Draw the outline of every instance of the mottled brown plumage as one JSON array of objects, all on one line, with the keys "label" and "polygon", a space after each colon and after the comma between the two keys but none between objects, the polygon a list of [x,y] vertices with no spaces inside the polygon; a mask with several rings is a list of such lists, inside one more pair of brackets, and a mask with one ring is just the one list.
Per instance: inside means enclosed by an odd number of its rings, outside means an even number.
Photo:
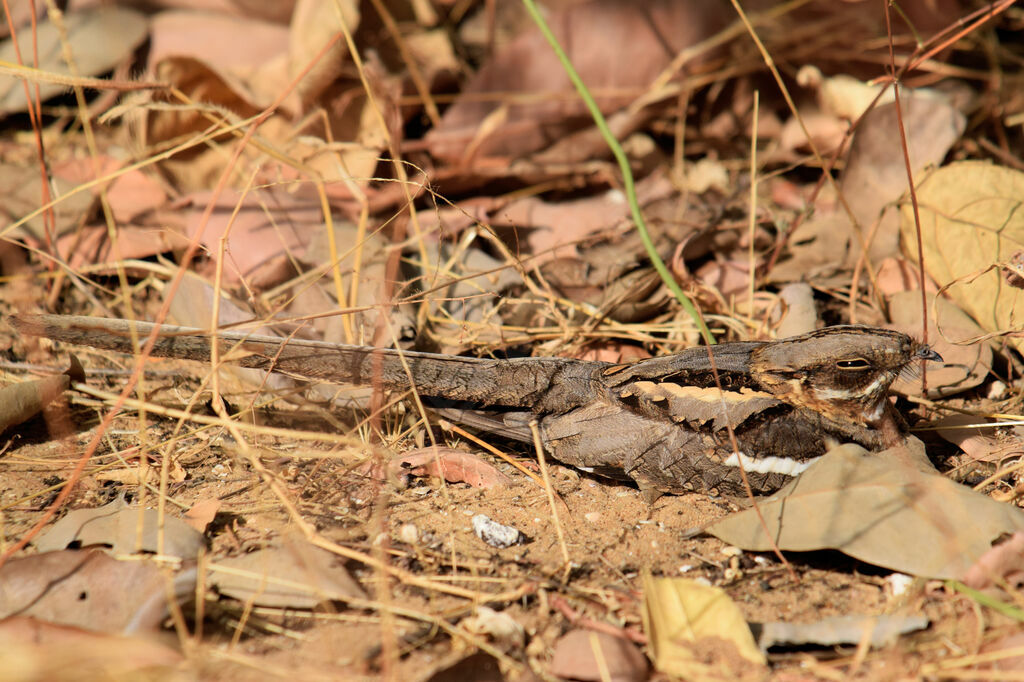
[{"label": "mottled brown plumage", "polygon": [[[329,382],[376,385],[389,390],[408,390],[411,386],[447,419],[527,443],[532,439],[530,424],[535,419],[545,447],[555,459],[585,470],[632,479],[649,492],[742,492],[741,464],[755,493],[775,490],[837,442],[853,442],[878,451],[902,436],[905,426],[886,398],[893,380],[916,360],[940,360],[933,351],[901,333],[869,327],[837,326],[778,341],[729,343],[708,348],[692,348],[678,354],[621,365],[559,358],[482,359],[352,346],[219,332],[220,357],[235,364]],[[11,318],[22,333],[125,352],[133,352],[128,321],[42,315]],[[200,361],[210,360],[211,340],[203,331],[163,326],[151,354]],[[137,336],[145,340],[153,326],[137,322]],[[733,448],[730,426],[738,447]]]}]

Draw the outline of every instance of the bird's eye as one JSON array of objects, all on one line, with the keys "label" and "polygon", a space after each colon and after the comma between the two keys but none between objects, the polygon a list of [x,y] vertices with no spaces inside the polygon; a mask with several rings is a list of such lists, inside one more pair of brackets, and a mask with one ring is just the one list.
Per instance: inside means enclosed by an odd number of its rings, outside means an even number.
[{"label": "bird's eye", "polygon": [[869,369],[871,365],[868,361],[862,358],[851,358],[837,361],[837,367],[842,370],[858,370]]}]

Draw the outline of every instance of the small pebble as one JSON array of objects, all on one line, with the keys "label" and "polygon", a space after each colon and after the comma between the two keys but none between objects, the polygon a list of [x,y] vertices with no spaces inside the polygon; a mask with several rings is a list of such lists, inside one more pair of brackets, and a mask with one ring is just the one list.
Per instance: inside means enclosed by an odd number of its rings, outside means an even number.
[{"label": "small pebble", "polygon": [[905,593],[914,581],[914,577],[900,573],[892,573],[886,580],[894,596],[899,596]]},{"label": "small pebble", "polygon": [[513,527],[500,524],[481,514],[477,514],[472,519],[472,524],[475,534],[486,543],[496,548],[506,548],[520,543],[522,539],[520,531]]},{"label": "small pebble", "polygon": [[415,524],[411,523],[404,523],[398,530],[398,539],[405,544],[413,545],[417,543],[419,539],[419,531]]}]

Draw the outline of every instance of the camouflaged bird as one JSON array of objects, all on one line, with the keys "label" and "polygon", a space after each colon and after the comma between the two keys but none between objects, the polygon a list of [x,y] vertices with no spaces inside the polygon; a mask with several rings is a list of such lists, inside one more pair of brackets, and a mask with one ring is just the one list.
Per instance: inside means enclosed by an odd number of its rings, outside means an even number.
[{"label": "camouflaged bird", "polygon": [[[743,494],[742,466],[755,494],[775,491],[835,444],[853,442],[876,452],[902,439],[907,426],[886,397],[893,381],[916,360],[941,360],[937,353],[903,333],[862,326],[834,326],[778,341],[725,343],[622,365],[562,358],[485,359],[222,332],[217,333],[221,359],[234,364],[328,382],[373,385],[392,391],[414,390],[446,419],[519,441],[532,442],[531,421],[535,421],[546,452],[559,461],[587,471],[634,480],[646,494],[684,492]],[[11,318],[21,333],[129,353],[133,352],[129,321],[42,315]],[[151,355],[209,362],[212,341],[204,331],[162,325]],[[154,326],[136,322],[137,338],[146,339]]]}]

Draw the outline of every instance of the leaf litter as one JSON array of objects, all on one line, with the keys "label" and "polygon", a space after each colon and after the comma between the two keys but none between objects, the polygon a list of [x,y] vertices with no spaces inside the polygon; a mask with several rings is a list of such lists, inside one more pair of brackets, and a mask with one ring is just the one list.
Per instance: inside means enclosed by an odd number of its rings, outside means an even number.
[{"label": "leaf litter", "polygon": [[[1012,81],[1015,46],[980,45],[1012,30],[1004,1],[983,18],[960,0],[903,3],[892,24],[899,67],[939,45],[904,75],[896,116],[883,11],[860,2],[748,7],[752,25],[787,80],[799,119],[766,78],[765,61],[731,7],[681,0],[633,3],[550,0],[546,15],[630,157],[655,247],[721,340],[763,338],[838,322],[883,324],[930,339],[945,365],[902,378],[896,399],[942,473],[921,471],[890,453],[869,456],[840,448],[795,483],[787,499],[758,502],[789,569],[770,556],[764,528],[742,501],[686,496],[646,504],[635,489],[552,464],[550,498],[524,459],[515,467],[482,452],[508,443],[466,443],[474,435],[434,429],[404,397],[315,385],[280,376],[157,361],[145,363],[144,412],[126,410],[107,428],[64,505],[72,509],[0,569],[43,579],[89,560],[38,614],[8,617],[0,641],[37,643],[0,647],[1,666],[17,653],[46,679],[60,679],[57,662],[102,676],[189,659],[194,669],[259,678],[389,675],[414,679],[524,679],[532,675],[645,680],[647,659],[687,661],[687,670],[784,679],[809,662],[853,677],[940,670],[949,651],[973,652],[947,664],[980,670],[979,647],[1012,660],[1013,639],[993,620],[968,642],[974,612],[932,581],[896,596],[878,572],[957,578],[1017,600],[1020,474],[1012,425],[946,443],[929,435],[948,407],[994,425],[1019,411],[1021,380],[1015,279],[1024,247],[1014,246],[1021,102],[1013,90],[982,91],[984,62]],[[694,324],[660,284],[630,217],[623,181],[567,78],[520,3],[240,3],[223,1],[69,10],[39,23],[37,38],[66,28],[79,79],[110,74],[110,89],[87,94],[97,145],[89,148],[72,98],[46,101],[35,138],[19,80],[8,78],[8,137],[0,141],[0,184],[7,226],[2,268],[21,277],[0,292],[4,314],[44,305],[68,312],[153,318],[165,302],[178,323],[209,329],[213,320],[257,333],[483,355],[560,355],[621,361],[671,352],[698,342]],[[71,395],[76,431],[48,437],[9,421],[0,490],[6,547],[27,536],[96,433],[96,397]],[[704,582],[729,613],[730,630],[666,655],[685,590],[701,594]],[[91,382],[118,393],[135,365],[131,359],[83,350]],[[194,643],[180,654],[121,637],[132,618]],[[760,657],[747,624],[764,624],[775,653],[792,643],[859,647],[815,650],[812,658]],[[530,542],[491,547],[473,533],[475,517],[498,519]],[[921,213],[924,262],[918,256],[899,125],[904,126]],[[121,581],[132,587],[120,616],[104,621],[106,591]],[[115,41],[90,34],[102,13],[129,17]],[[5,351],[53,366],[47,351],[6,336]],[[709,524],[755,555],[685,532]],[[750,205],[750,138],[758,128],[757,205]],[[180,286],[173,274],[194,237],[200,248]],[[70,73],[62,60],[40,63],[44,100],[54,73]],[[950,50],[935,35],[948,26],[971,37]],[[835,188],[820,170],[836,155]],[[917,275],[929,292],[925,328]],[[215,415],[246,414],[244,430]],[[250,118],[281,98],[255,129]],[[33,35],[22,13],[21,51]],[[128,92],[129,74],[138,74],[145,87]],[[853,558],[804,550],[835,547]],[[90,597],[75,604],[76,578]],[[157,589],[181,578],[184,592]],[[111,500],[127,492],[142,507]]]}]

